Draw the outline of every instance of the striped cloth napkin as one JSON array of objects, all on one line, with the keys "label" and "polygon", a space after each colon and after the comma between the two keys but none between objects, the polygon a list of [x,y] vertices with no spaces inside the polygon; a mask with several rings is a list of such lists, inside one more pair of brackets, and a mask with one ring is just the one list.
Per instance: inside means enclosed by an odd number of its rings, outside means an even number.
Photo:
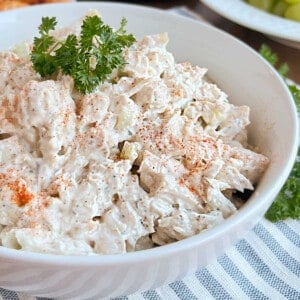
[{"label": "striped cloth napkin", "polygon": [[[278,300],[282,299],[295,300],[300,300],[300,221],[290,220],[274,224],[264,219],[241,240],[216,261],[179,281],[163,286],[155,290],[151,290],[118,298],[114,298],[114,300],[179,300],[216,299],[224,300],[231,299],[253,299],[257,300],[263,299]],[[0,300],[41,300],[46,298],[35,297],[0,288]],[[171,12],[200,19],[200,16],[193,13],[184,7],[171,8]]]}]

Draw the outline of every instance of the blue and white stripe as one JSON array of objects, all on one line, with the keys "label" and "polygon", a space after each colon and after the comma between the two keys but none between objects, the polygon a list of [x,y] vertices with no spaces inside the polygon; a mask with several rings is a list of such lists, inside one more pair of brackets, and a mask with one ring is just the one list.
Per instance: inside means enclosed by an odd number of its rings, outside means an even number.
[{"label": "blue and white stripe", "polygon": [[[151,290],[131,295],[124,297],[116,298],[113,300],[151,300],[178,299],[182,300],[215,299],[225,300],[230,299],[279,299],[296,300],[300,299],[300,221],[290,220],[273,224],[263,219],[260,223],[241,240],[216,261],[205,268],[199,270],[193,274],[188,275],[183,279],[161,287],[155,290]],[[37,298],[16,292],[0,289],[0,300],[46,300],[46,298]]]}]

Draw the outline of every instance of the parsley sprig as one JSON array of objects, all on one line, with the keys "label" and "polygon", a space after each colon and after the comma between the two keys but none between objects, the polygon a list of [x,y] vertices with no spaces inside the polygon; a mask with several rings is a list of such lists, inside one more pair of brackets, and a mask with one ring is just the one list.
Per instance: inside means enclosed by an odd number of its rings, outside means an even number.
[{"label": "parsley sprig", "polygon": [[119,29],[115,30],[103,23],[100,17],[96,16],[87,16],[83,21],[81,28],[81,32],[79,37],[73,34],[69,34],[64,41],[60,41],[54,38],[51,34],[51,30],[54,30],[57,24],[56,18],[43,17],[41,25],[38,27],[40,36],[34,38],[33,48],[31,54],[31,60],[36,71],[43,77],[54,75],[59,71],[66,75],[70,75],[73,79],[75,88],[79,91],[84,94],[92,92],[100,83],[104,82],[115,69],[121,69],[125,64],[123,53],[124,48],[132,45],[136,38],[131,34],[127,34],[125,29],[126,23],[126,19],[122,18]]},{"label": "parsley sprig", "polygon": [[[300,148],[298,148],[297,158],[289,177],[280,192],[271,206],[267,212],[265,216],[269,221],[275,222],[289,218],[296,219],[300,219]],[[288,65],[285,63],[278,65],[279,60],[277,55],[266,45],[262,45],[259,51],[262,56],[279,72],[286,82],[290,91],[294,98],[298,112],[300,114],[300,89],[296,85],[288,83],[286,79],[289,69]]]},{"label": "parsley sprig", "polygon": [[282,189],[273,203],[267,212],[265,216],[269,221],[275,222],[281,220],[288,219],[286,218],[299,219],[300,217],[300,148],[298,151],[297,159],[288,179]]}]

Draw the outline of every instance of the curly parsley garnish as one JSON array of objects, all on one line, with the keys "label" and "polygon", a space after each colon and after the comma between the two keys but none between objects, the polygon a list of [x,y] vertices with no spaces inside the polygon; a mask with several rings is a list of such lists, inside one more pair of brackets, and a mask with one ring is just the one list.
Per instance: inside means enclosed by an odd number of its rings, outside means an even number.
[{"label": "curly parsley garnish", "polygon": [[299,219],[300,217],[300,150],[299,148],[297,157],[296,162],[292,170],[288,179],[277,197],[267,212],[265,216],[269,221],[275,222],[281,220],[288,219],[286,218]]},{"label": "curly parsley garnish", "polygon": [[38,27],[40,36],[34,38],[34,43],[31,58],[34,68],[42,77],[50,76],[60,71],[65,75],[69,75],[73,78],[75,88],[82,93],[86,94],[94,91],[96,87],[107,79],[113,70],[122,68],[125,64],[123,53],[124,48],[132,45],[136,38],[131,34],[127,34],[125,29],[126,23],[126,19],[122,19],[119,29],[114,30],[103,22],[99,16],[88,16],[83,20],[80,37],[78,37],[73,34],[68,35],[66,39],[62,41],[56,39],[50,34],[50,30],[54,30],[57,24],[56,18],[43,17],[41,25]]},{"label": "curly parsley garnish", "polygon": [[[286,182],[280,192],[271,206],[267,212],[265,216],[269,221],[275,222],[289,218],[296,219],[300,219],[300,148],[298,148],[298,152],[295,164]],[[278,66],[278,56],[266,45],[262,45],[259,52],[271,65],[277,69],[277,70],[285,80],[289,70],[288,64],[284,63]],[[295,84],[291,84],[286,81],[289,89],[294,98],[298,112],[300,114],[300,90]]]}]

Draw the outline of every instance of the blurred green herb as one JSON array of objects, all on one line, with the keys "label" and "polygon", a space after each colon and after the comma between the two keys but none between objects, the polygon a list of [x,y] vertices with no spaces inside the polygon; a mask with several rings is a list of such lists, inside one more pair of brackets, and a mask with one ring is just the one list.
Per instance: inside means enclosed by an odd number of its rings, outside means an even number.
[{"label": "blurred green herb", "polygon": [[288,179],[277,197],[267,212],[265,216],[269,221],[275,222],[281,220],[288,219],[286,218],[299,219],[300,217],[300,150],[299,148],[297,159]]},{"label": "blurred green herb", "polygon": [[124,48],[130,46],[135,40],[134,36],[130,34],[126,34],[125,25],[126,27],[126,19],[122,19],[119,29],[115,30],[104,24],[102,20],[97,16],[88,16],[82,22],[80,38],[72,34],[68,35],[66,39],[62,41],[57,40],[50,35],[50,31],[55,29],[57,23],[56,18],[43,17],[42,22],[38,29],[40,36],[34,38],[34,43],[31,55],[31,60],[36,71],[43,77],[50,76],[60,71],[64,74],[69,75],[73,78],[75,88],[82,93],[90,93],[101,83],[107,79],[114,69],[122,68],[125,64],[123,53]]},{"label": "blurred green herb", "polygon": [[[292,170],[286,182],[280,192],[267,212],[265,216],[269,221],[275,222],[289,218],[296,219],[300,219],[300,148],[298,148],[298,152],[296,160]],[[278,58],[277,54],[272,51],[271,48],[266,45],[262,45],[259,52],[280,74],[286,82],[289,89],[294,98],[298,112],[300,114],[300,89],[296,85],[288,83],[286,77],[288,74],[289,68],[287,64],[285,63],[278,65]]]}]

